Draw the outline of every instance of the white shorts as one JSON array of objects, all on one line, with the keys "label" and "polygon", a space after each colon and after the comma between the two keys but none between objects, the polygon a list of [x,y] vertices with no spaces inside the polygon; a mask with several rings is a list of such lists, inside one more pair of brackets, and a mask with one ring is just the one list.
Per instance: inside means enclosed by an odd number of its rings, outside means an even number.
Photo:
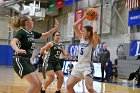
[{"label": "white shorts", "polygon": [[71,73],[72,76],[75,76],[81,79],[82,79],[86,76],[88,76],[92,78],[93,78],[94,74],[94,67],[92,63],[87,62],[83,62],[81,63],[77,63]]}]

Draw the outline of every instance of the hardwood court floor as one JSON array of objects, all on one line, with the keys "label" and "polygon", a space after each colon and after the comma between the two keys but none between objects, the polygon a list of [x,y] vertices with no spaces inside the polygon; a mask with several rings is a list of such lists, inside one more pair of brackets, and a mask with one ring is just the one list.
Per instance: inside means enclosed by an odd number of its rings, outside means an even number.
[{"label": "hardwood court floor", "polygon": [[[4,66],[0,66],[0,93],[25,93],[25,92],[29,85],[27,81],[23,79],[22,81],[18,76],[13,70],[13,68],[6,67]],[[116,83],[103,83],[95,81],[93,82],[94,84],[94,88],[97,92],[98,93],[140,93],[140,88],[138,88],[134,85],[130,83],[130,88],[129,86],[128,88],[129,84],[126,83],[125,80],[119,79],[117,80],[118,84]],[[46,92],[47,93],[54,93],[56,89],[56,79],[49,87]],[[82,84],[82,82],[78,83],[74,88],[76,91],[76,93],[82,93],[83,89]],[[62,93],[66,93],[66,81],[68,77],[66,75],[65,77],[65,81],[62,88]],[[85,93],[88,93],[86,89],[85,88]],[[40,73],[40,77],[42,77],[41,75]]]}]

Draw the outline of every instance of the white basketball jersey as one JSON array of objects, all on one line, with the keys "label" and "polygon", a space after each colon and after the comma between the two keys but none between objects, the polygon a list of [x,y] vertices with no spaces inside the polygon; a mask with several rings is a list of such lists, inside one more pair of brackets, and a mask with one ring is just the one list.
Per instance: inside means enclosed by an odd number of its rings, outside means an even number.
[{"label": "white basketball jersey", "polygon": [[91,56],[92,48],[92,44],[88,42],[83,39],[81,40],[80,41],[79,49],[78,58],[78,62],[91,62]]}]

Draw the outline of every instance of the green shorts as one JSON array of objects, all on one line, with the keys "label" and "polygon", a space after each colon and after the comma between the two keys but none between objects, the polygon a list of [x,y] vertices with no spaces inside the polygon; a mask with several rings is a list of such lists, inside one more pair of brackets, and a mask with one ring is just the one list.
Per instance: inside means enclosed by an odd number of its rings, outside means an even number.
[{"label": "green shorts", "polygon": [[35,71],[35,70],[34,66],[30,63],[30,58],[20,57],[17,57],[13,58],[13,67],[15,71],[19,76],[21,78],[22,78],[26,75]]},{"label": "green shorts", "polygon": [[57,71],[61,70],[61,67],[59,62],[48,62],[48,64],[47,71],[52,70],[54,70],[54,72]]},{"label": "green shorts", "polygon": [[60,67],[61,65],[61,70],[62,70],[64,62],[64,59],[59,59]]}]

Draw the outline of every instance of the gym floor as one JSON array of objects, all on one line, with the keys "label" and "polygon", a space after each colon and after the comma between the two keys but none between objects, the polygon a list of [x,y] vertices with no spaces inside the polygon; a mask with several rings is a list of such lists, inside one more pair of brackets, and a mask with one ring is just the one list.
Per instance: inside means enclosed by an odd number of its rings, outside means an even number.
[{"label": "gym floor", "polygon": [[[21,80],[18,76],[14,71],[12,67],[0,66],[0,93],[25,93],[26,89],[28,88],[29,84],[25,79]],[[110,81],[105,83],[101,82],[98,82],[98,80],[95,80],[93,81],[94,85],[94,89],[98,92],[96,93],[140,93],[140,86],[135,86],[136,82],[132,81],[133,82],[127,82],[127,80],[125,79],[116,79],[118,80]],[[54,81],[49,87],[46,91],[46,93],[54,93],[56,89],[56,81],[57,79],[54,80]],[[83,90],[82,81],[78,83],[74,88],[76,92],[77,93],[83,93]],[[66,93],[66,81],[68,77],[69,76],[65,76],[65,78],[62,88],[61,92],[64,93]],[[84,85],[85,93],[88,93]],[[42,79],[42,74],[40,73],[39,74],[39,75]]]}]

